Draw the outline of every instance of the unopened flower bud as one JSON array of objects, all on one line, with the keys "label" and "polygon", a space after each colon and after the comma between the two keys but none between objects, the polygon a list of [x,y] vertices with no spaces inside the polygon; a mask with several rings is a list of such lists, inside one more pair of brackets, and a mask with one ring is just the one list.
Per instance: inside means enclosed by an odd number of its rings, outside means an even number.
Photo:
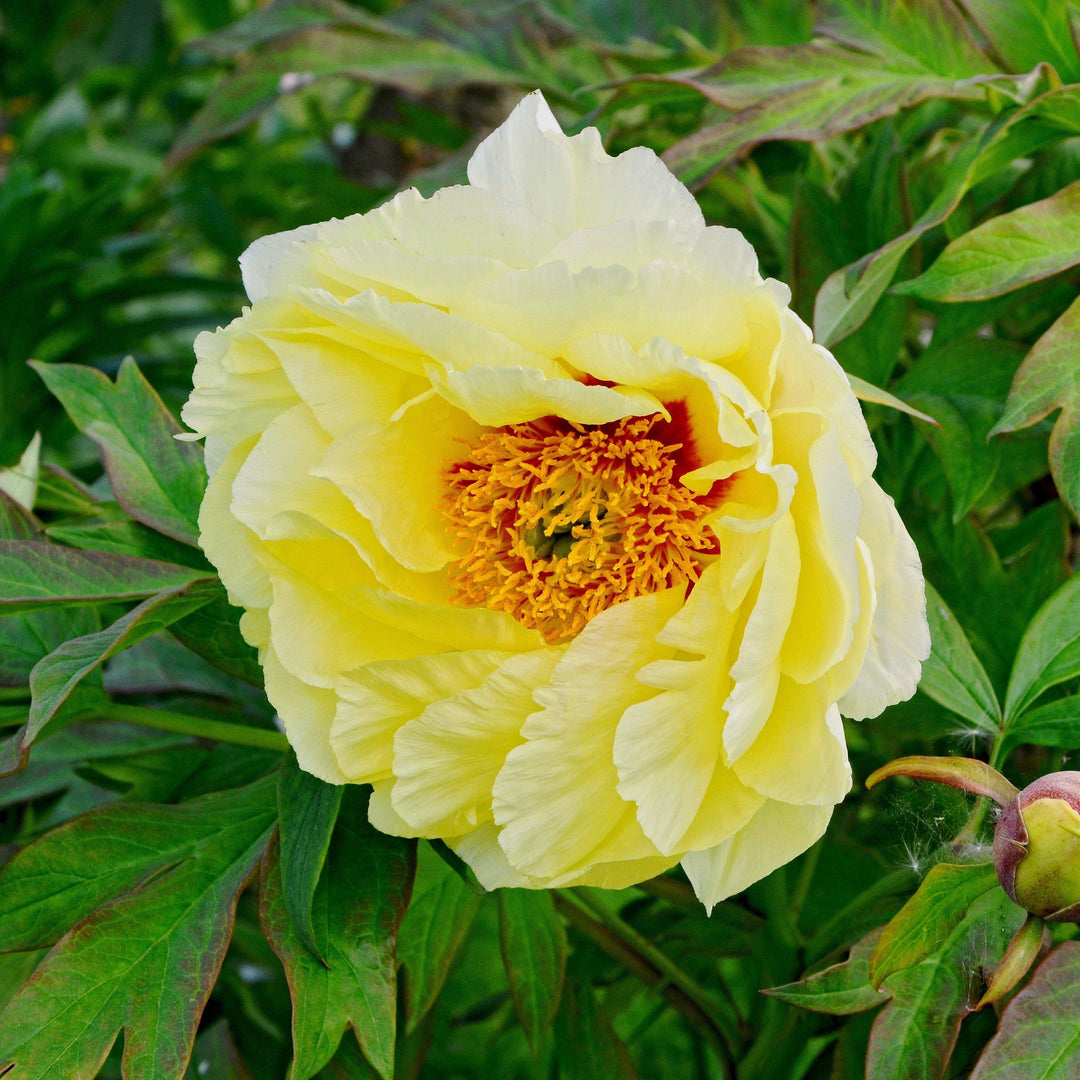
[{"label": "unopened flower bud", "polygon": [[993,848],[996,871],[1003,888],[1014,901],[1034,914],[1053,921],[1080,922],[1080,772],[1066,771],[1044,775],[1022,790],[1002,811],[996,828]]}]

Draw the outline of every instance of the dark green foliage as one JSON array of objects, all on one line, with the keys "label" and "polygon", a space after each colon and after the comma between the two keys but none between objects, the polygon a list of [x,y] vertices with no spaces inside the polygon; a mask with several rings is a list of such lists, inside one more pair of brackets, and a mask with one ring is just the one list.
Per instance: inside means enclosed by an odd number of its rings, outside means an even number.
[{"label": "dark green foliage", "polygon": [[[858,781],[897,755],[967,753],[990,760],[1018,784],[1067,765],[1080,746],[1080,533],[1080,199],[1080,15],[1067,0],[677,1],[253,0],[19,0],[4,6],[0,47],[0,469],[12,465],[38,430],[45,452],[33,513],[0,492],[0,1073],[13,1080],[308,1080],[619,1080],[625,1078],[1068,1080],[1080,1070],[1080,962],[1066,926],[1001,1015],[974,1009],[1023,914],[998,888],[989,864],[987,812],[959,795],[892,779],[867,793]],[[367,825],[364,790],[335,788],[299,771],[261,691],[263,674],[226,595],[196,545],[205,471],[199,446],[172,438],[191,377],[193,336],[229,321],[244,303],[235,258],[255,236],[369,209],[403,187],[461,183],[470,148],[534,87],[542,88],[569,131],[597,123],[611,152],[648,144],[694,187],[709,221],[740,228],[846,371],[937,423],[868,403],[880,478],[917,541],[928,581],[933,651],[916,698],[847,731],[857,785],[817,847],[706,916],[678,870],[624,893],[484,893],[447,848],[382,836]]]}]

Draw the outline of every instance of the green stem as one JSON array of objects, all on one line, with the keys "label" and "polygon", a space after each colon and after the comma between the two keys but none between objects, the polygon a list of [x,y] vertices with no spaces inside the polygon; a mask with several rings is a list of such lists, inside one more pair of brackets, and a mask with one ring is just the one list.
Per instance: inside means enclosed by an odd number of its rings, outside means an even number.
[{"label": "green stem", "polygon": [[30,695],[29,687],[23,686],[21,687],[0,687],[0,701],[29,701]]},{"label": "green stem", "polygon": [[119,720],[167,731],[220,742],[282,752],[288,750],[289,744],[285,736],[278,731],[220,721],[141,706],[111,703],[104,708],[96,709],[85,718],[103,720]]},{"label": "green stem", "polygon": [[[963,828],[953,841],[953,847],[963,846],[976,840],[990,805],[990,800],[984,796],[977,799]],[[1000,771],[1004,731],[1000,727],[995,735],[988,760],[990,767]]]},{"label": "green stem", "polygon": [[[672,981],[668,975],[642,954],[640,949],[604,921],[594,918],[589,905],[569,890],[559,890],[553,894],[555,905],[571,925],[648,986],[653,988],[703,1035],[718,1057],[725,1080],[731,1080],[735,1075],[734,1062],[737,1049],[733,1047],[713,1011],[711,1002],[698,1000]],[[630,937],[641,940],[631,928]],[[668,962],[665,966],[674,967]]]}]

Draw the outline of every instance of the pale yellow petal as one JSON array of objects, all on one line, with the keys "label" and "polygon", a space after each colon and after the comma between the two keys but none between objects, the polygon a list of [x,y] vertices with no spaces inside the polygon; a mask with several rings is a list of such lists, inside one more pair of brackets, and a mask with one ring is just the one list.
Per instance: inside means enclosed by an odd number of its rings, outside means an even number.
[{"label": "pale yellow petal", "polygon": [[382,546],[404,566],[418,572],[436,571],[459,556],[441,505],[446,496],[446,468],[468,456],[468,444],[477,440],[482,429],[466,414],[431,392],[412,401],[382,427],[372,429],[364,425],[335,440],[314,474],[333,482],[371,525]]},{"label": "pale yellow petal", "polygon": [[547,883],[524,875],[510,864],[498,840],[498,831],[491,821],[487,821],[467,833],[447,838],[447,845],[468,864],[483,887],[488,890],[503,888],[535,888],[546,887]]},{"label": "pale yellow petal", "polygon": [[791,412],[775,419],[774,426],[778,452],[787,460],[798,460],[799,480],[792,499],[791,512],[798,535],[801,566],[796,601],[780,657],[783,672],[802,683],[817,680],[847,655],[853,640],[853,628],[859,614],[859,572],[855,541],[859,523],[860,501],[835,429],[825,426],[819,414]]},{"label": "pale yellow petal", "polygon": [[738,652],[730,671],[733,687],[724,704],[727,715],[723,738],[726,754],[731,761],[743,755],[757,737],[767,720],[775,702],[780,676],[779,653],[788,631],[800,578],[799,548],[794,523],[788,513],[770,531],[768,551],[757,587],[749,593],[744,605],[749,611],[738,645]]},{"label": "pale yellow petal", "polygon": [[[721,782],[716,766],[726,773],[720,756],[725,717],[723,704],[732,683],[727,670],[730,639],[740,614],[723,606],[719,583],[718,563],[713,565],[696,585],[684,605],[660,635],[661,642],[700,653],[702,658],[660,659],[640,670],[637,680],[662,692],[626,709],[616,729],[613,757],[619,777],[618,794],[637,805],[637,820],[648,837],[664,855],[686,848],[683,838],[697,818],[710,785]],[[729,773],[730,826],[725,833],[725,822],[713,823],[724,836],[740,826],[747,806],[751,814],[761,800]]]},{"label": "pale yellow petal", "polygon": [[566,377],[550,378],[537,369],[529,367],[506,368],[476,365],[464,371],[452,371],[447,374],[431,370],[432,381],[443,398],[479,424],[494,427],[555,415],[579,424],[604,424],[629,416],[647,415],[663,411],[663,405],[648,392],[629,387],[610,388],[605,386],[587,385]]},{"label": "pale yellow petal", "polygon": [[424,835],[415,830],[397,814],[392,805],[392,790],[395,782],[391,780],[376,781],[373,785],[368,805],[368,819],[375,828],[389,835],[411,838]]},{"label": "pale yellow petal", "polygon": [[401,725],[417,717],[431,704],[470,688],[477,687],[512,654],[488,650],[453,652],[373,662],[341,676],[335,685],[339,700],[330,733],[330,742],[342,770],[352,782],[375,782],[392,776],[393,738]]},{"label": "pale yellow petal", "polygon": [[490,818],[492,785],[509,752],[522,741],[521,730],[528,715],[538,710],[533,692],[547,684],[565,649],[546,648],[508,658],[479,684],[433,702],[417,717],[406,722],[394,736],[393,773],[397,780],[392,793],[394,809],[414,827],[439,836],[460,835]]},{"label": "pale yellow petal", "polygon": [[586,267],[573,274],[563,262],[546,263],[528,270],[517,270],[469,289],[458,298],[454,312],[518,342],[527,349],[546,356],[560,356],[572,340],[593,333],[621,335],[637,350],[658,337],[674,343],[691,355],[708,358],[735,354],[746,348],[750,336],[739,296],[718,282],[669,262],[650,262],[634,272],[618,265]]},{"label": "pale yellow petal", "polygon": [[336,705],[336,696],[332,691],[313,687],[292,675],[282,664],[275,649],[271,646],[261,651],[260,658],[264,674],[266,694],[282,722],[288,739],[295,752],[300,768],[329,783],[338,784],[346,782],[347,778],[342,772],[330,747],[329,734]]},{"label": "pale yellow petal", "polygon": [[769,799],[758,811],[746,826],[732,838],[710,849],[692,852],[684,856],[681,863],[698,897],[710,912],[715,904],[738,893],[805,851],[823,835],[831,817],[833,806],[793,806]]},{"label": "pale yellow petal", "polygon": [[872,479],[860,488],[863,512],[859,532],[869,550],[872,562],[875,603],[865,660],[854,683],[839,703],[845,714],[857,719],[876,716],[888,705],[909,698],[915,691],[921,672],[921,664],[930,654],[930,637],[926,617],[926,598],[919,554],[897,513],[892,500]]},{"label": "pale yellow petal", "polygon": [[231,512],[232,486],[237,475],[256,443],[256,437],[249,437],[230,452],[210,479],[199,512],[200,544],[207,557],[216,568],[232,603],[248,608],[268,608],[273,598],[269,578],[261,560],[265,549],[256,534],[239,522]]},{"label": "pale yellow petal", "polygon": [[842,724],[836,706],[828,702],[828,691],[824,680],[806,686],[782,676],[770,716],[752,744],[743,755],[731,762],[734,771],[743,783],[771,799],[800,804],[830,805],[840,802],[851,786],[851,774]]},{"label": "pale yellow petal", "polygon": [[573,640],[555,670],[550,685],[536,692],[542,709],[529,718],[521,731],[527,741],[511,751],[494,784],[494,817],[503,829],[499,840],[513,865],[530,876],[553,877],[609,859],[604,842],[618,827],[638,831],[638,857],[654,857],[659,854],[637,825],[633,807],[617,794],[618,777],[612,757],[616,726],[626,708],[657,693],[634,679],[637,672],[648,663],[672,656],[671,648],[657,643],[656,636],[681,605],[683,590],[671,589],[618,604],[601,613]]}]

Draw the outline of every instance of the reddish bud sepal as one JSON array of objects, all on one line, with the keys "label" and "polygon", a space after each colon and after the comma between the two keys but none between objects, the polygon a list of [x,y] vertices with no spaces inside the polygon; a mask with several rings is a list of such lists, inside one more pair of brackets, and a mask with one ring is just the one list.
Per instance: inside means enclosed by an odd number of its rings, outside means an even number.
[{"label": "reddish bud sepal", "polygon": [[996,871],[1003,888],[1014,901],[1032,913],[1050,921],[1080,922],[1080,772],[1066,771],[1044,775],[1022,790],[1002,811],[996,828],[993,848]]}]

